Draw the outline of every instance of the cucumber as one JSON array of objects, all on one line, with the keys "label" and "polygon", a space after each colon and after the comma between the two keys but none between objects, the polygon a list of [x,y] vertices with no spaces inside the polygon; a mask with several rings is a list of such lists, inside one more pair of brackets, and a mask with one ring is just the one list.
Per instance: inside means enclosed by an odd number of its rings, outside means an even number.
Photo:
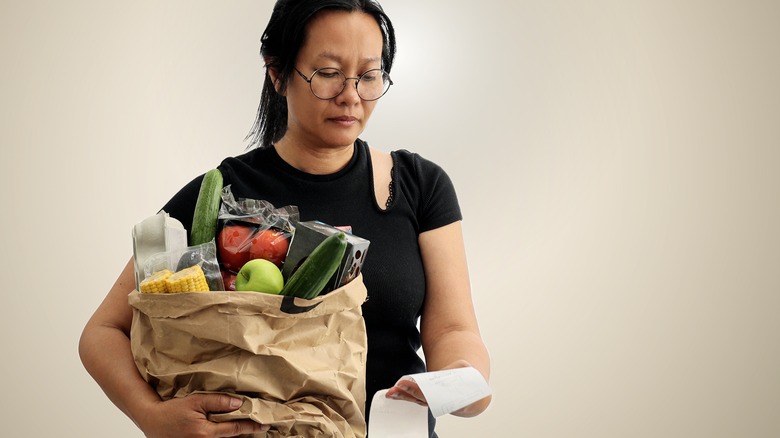
[{"label": "cucumber", "polygon": [[223,178],[221,172],[217,169],[212,169],[205,173],[201,184],[199,194],[196,203],[190,235],[190,246],[196,246],[210,241],[214,239],[216,234],[218,216],[221,199],[221,194],[223,186]]},{"label": "cucumber", "polygon": [[343,231],[329,236],[319,244],[290,277],[284,286],[280,294],[293,296],[306,299],[312,299],[320,293],[339,267],[347,247],[346,237]]}]

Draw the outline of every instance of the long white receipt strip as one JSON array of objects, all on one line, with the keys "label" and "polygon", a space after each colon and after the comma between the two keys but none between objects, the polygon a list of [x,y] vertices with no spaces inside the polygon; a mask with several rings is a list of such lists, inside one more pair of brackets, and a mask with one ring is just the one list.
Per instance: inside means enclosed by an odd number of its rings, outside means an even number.
[{"label": "long white receipt strip", "polygon": [[369,435],[373,438],[428,438],[428,409],[437,417],[447,414],[466,406],[491,394],[490,388],[481,374],[473,367],[455,369],[407,375],[402,378],[416,381],[428,403],[428,408],[407,401],[390,399],[385,396],[387,390],[378,391],[373,397],[369,420]]}]

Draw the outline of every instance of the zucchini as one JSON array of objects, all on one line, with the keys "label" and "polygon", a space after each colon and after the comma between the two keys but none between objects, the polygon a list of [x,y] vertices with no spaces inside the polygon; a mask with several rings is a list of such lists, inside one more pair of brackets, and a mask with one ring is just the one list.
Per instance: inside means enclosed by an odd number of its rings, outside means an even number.
[{"label": "zucchini", "polygon": [[342,231],[331,235],[318,244],[297,270],[291,275],[280,294],[293,296],[306,299],[312,299],[320,293],[337,270],[341,263],[347,247],[346,236]]},{"label": "zucchini", "polygon": [[204,176],[200,188],[198,197],[196,203],[190,234],[190,246],[196,246],[210,241],[214,239],[216,235],[217,223],[223,185],[223,177],[221,173],[218,169],[210,169]]}]

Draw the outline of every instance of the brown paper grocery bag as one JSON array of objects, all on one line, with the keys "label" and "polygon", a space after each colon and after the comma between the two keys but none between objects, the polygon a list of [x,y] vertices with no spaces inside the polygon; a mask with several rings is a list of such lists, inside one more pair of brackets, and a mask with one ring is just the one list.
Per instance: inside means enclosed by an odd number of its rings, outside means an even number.
[{"label": "brown paper grocery bag", "polygon": [[365,437],[365,372],[367,341],[361,306],[368,296],[360,275],[347,285],[311,300],[252,292],[203,292],[172,294],[144,294],[134,291],[128,297],[134,312],[131,334],[131,348],[139,371],[164,399],[183,396],[196,392],[222,392],[241,395],[246,401],[238,411],[212,415],[213,420],[251,419],[271,426],[271,430],[257,436],[272,437]]}]

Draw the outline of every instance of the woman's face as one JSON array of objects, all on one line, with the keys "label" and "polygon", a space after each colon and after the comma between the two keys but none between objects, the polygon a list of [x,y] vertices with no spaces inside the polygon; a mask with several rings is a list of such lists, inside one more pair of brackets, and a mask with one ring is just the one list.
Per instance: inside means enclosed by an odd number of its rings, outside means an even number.
[{"label": "woman's face", "polygon": [[[299,53],[295,67],[308,78],[318,68],[331,67],[339,69],[349,78],[354,78],[369,70],[383,67],[381,60],[383,41],[379,26],[372,16],[361,12],[327,11],[315,17],[308,25],[307,37]],[[354,80],[347,80],[347,85],[338,97],[328,100],[322,100],[314,96],[308,83],[293,70],[287,81],[286,95],[288,107],[288,122],[287,139],[310,147],[331,148],[351,146],[364,129],[377,101],[363,101],[357,94]]]}]

